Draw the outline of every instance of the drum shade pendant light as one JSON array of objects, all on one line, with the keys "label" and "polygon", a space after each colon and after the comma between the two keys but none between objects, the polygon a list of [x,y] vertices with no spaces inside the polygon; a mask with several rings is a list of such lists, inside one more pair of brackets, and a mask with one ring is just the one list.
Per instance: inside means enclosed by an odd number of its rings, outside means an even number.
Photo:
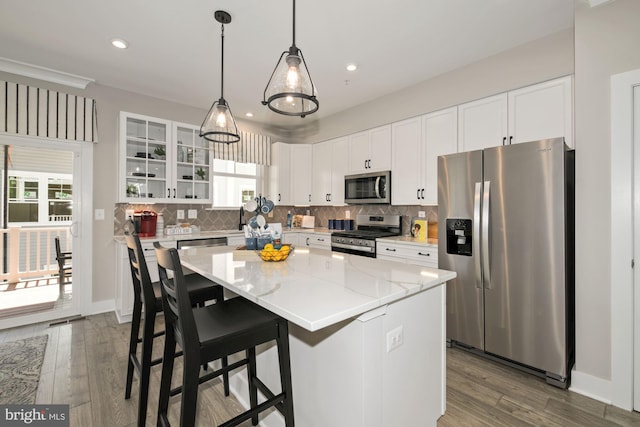
[{"label": "drum shade pendant light", "polygon": [[224,24],[231,23],[231,17],[229,13],[219,10],[214,13],[215,19],[222,24],[221,37],[222,46],[221,61],[221,95],[219,99],[213,103],[200,128],[200,137],[204,137],[205,139],[213,142],[230,143],[237,143],[240,139],[236,123],[232,115],[229,105],[225,99],[223,94],[224,88]]},{"label": "drum shade pendant light", "polygon": [[289,50],[282,53],[267,85],[264,92],[262,104],[267,106],[274,112],[285,115],[304,117],[317,111],[319,106],[314,86],[301,50],[296,47],[295,40],[295,0],[293,0],[293,42]]}]

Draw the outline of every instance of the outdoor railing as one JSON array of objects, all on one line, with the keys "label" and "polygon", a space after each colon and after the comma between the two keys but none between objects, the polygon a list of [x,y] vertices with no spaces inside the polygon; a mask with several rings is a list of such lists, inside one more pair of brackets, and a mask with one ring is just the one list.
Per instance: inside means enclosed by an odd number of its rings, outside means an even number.
[{"label": "outdoor railing", "polygon": [[0,281],[6,281],[10,283],[15,283],[21,280],[37,277],[42,277],[58,273],[54,240],[56,236],[60,237],[62,251],[71,251],[72,238],[69,225],[62,227],[11,227],[7,229],[0,229],[0,251],[3,261],[0,267]]}]

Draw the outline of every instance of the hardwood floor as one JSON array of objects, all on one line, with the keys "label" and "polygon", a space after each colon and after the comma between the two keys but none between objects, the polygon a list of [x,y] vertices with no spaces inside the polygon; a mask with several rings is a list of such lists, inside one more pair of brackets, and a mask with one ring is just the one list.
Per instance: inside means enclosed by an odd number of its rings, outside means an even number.
[{"label": "hardwood floor", "polygon": [[[12,329],[0,330],[0,342],[48,333],[49,337],[36,403],[62,403],[70,405],[71,426],[132,426],[136,424],[137,404],[137,380],[135,380],[131,400],[124,400],[124,388],[128,339],[130,324],[119,325],[113,313],[92,316],[66,324],[52,326],[41,324]],[[628,412],[578,394],[549,386],[543,380],[456,349],[447,349],[447,412],[438,422],[439,427],[458,426],[640,426],[640,414]],[[242,408],[233,397],[224,398],[220,381],[215,380],[200,387],[198,403],[198,425],[216,425],[240,412]],[[160,367],[153,367],[152,372],[147,425],[155,425]],[[172,398],[169,413],[173,425],[178,425],[180,397]],[[154,348],[154,355],[161,355],[162,339],[157,339]],[[174,379],[180,379],[180,360],[177,359]],[[249,421],[242,426],[251,426]]]}]

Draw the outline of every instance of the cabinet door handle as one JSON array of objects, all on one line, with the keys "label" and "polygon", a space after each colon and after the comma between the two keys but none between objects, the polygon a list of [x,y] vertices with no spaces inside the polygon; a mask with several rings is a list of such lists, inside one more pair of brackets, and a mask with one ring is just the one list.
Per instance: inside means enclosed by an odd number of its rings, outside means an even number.
[{"label": "cabinet door handle", "polygon": [[430,253],[426,253],[418,252],[418,255],[423,256],[430,256]]},{"label": "cabinet door handle", "polygon": [[420,197],[420,189],[417,189],[416,196],[416,197],[419,201]]},{"label": "cabinet door handle", "polygon": [[386,251],[396,252],[396,249],[392,248],[385,248]]},{"label": "cabinet door handle", "polygon": [[177,197],[176,188],[173,189],[173,195],[174,193],[173,198],[176,198]]},{"label": "cabinet door handle", "polygon": [[317,241],[322,242],[326,241],[323,239],[325,238],[317,238]]},{"label": "cabinet door handle", "polygon": [[278,200],[280,203],[281,199],[281,195],[279,192],[278,196]]},{"label": "cabinet door handle", "polygon": [[171,196],[171,189],[168,188],[167,190],[168,194],[167,193],[167,198],[170,198]]},{"label": "cabinet door handle", "polygon": [[306,241],[306,246],[309,246],[309,239],[307,236]]},{"label": "cabinet door handle", "polygon": [[509,139],[509,145],[511,145],[512,144],[513,136],[510,136]]},{"label": "cabinet door handle", "polygon": [[502,145],[504,145],[502,146],[506,145],[506,137],[503,137]]},{"label": "cabinet door handle", "polygon": [[329,200],[327,201],[331,202],[332,200],[332,194],[330,193],[328,194]]},{"label": "cabinet door handle", "polygon": [[308,201],[311,202],[311,194],[309,194],[308,197]]},{"label": "cabinet door handle", "polygon": [[371,168],[370,161],[371,163],[371,159],[370,158],[367,162],[368,164],[368,168]]},{"label": "cabinet door handle", "polygon": [[364,163],[364,167],[366,170],[367,166],[367,160],[365,160]]},{"label": "cabinet door handle", "polygon": [[421,199],[424,199],[424,190],[425,192],[424,188],[422,189],[421,190]]}]

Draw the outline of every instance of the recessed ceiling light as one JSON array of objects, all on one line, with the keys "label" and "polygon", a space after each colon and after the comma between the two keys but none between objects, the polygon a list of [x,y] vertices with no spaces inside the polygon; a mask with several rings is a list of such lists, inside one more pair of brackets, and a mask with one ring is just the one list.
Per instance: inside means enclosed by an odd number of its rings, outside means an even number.
[{"label": "recessed ceiling light", "polygon": [[248,112],[244,115],[247,117],[253,117],[253,113],[249,112]]},{"label": "recessed ceiling light", "polygon": [[111,40],[111,44],[115,47],[120,49],[124,49],[128,48],[128,42],[122,39],[121,39],[116,38]]},{"label": "recessed ceiling light", "polygon": [[348,64],[346,67],[347,70],[350,71],[355,71],[357,69],[357,65],[355,64]]}]

